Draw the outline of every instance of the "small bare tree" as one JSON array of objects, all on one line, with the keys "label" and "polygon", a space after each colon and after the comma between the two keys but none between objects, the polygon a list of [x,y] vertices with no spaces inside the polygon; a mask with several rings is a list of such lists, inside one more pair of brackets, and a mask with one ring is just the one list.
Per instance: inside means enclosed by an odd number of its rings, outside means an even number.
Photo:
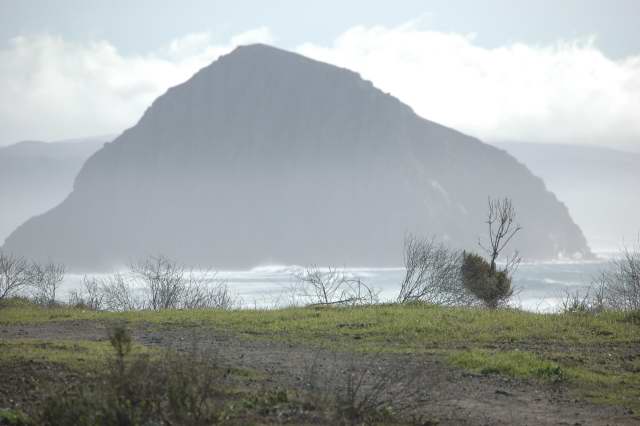
[{"label": "small bare tree", "polygon": [[163,256],[147,258],[131,265],[129,271],[124,273],[117,273],[105,279],[95,279],[99,284],[99,292],[100,300],[107,310],[122,311],[146,309],[154,310],[171,309],[199,309],[204,308],[231,309],[239,302],[233,296],[225,281],[218,279],[215,271],[190,269]]},{"label": "small bare tree", "polygon": [[186,281],[180,299],[179,307],[183,309],[202,309],[206,308],[219,309],[231,309],[240,303],[231,293],[226,281],[218,279],[215,271],[206,270],[202,271],[196,271],[190,270],[185,278]]},{"label": "small bare tree", "polygon": [[297,287],[302,297],[313,305],[347,305],[372,304],[376,302],[378,298],[378,293],[372,288],[366,285],[360,278],[352,277],[344,271],[332,268],[325,270],[313,266],[305,269],[303,272],[294,274],[294,276],[297,280]]},{"label": "small bare tree", "polygon": [[27,285],[29,276],[29,264],[22,258],[0,252],[0,301],[15,296]]},{"label": "small bare tree", "polygon": [[89,277],[85,275],[82,280],[83,284],[82,290],[70,292],[69,299],[69,304],[73,306],[85,307],[91,310],[99,310],[103,309],[105,296],[101,288],[101,280],[94,277]]},{"label": "small bare tree", "polygon": [[65,266],[51,262],[44,264],[33,262],[29,269],[29,283],[33,290],[33,296],[36,303],[47,305],[51,305],[55,304],[58,290],[64,279],[65,273]]},{"label": "small bare tree", "polygon": [[464,286],[460,275],[462,254],[449,248],[442,243],[438,243],[433,239],[421,239],[413,235],[409,235],[405,238],[404,249],[404,264],[406,270],[398,298],[398,303],[405,303],[418,301],[446,305],[471,305],[474,299]]},{"label": "small bare tree", "polygon": [[99,284],[100,291],[105,309],[111,311],[126,311],[143,309],[146,305],[144,299],[137,290],[127,275],[120,273],[116,273],[103,279],[96,279]]},{"label": "small bare tree", "polygon": [[[509,243],[522,228],[515,221],[516,213],[510,198],[494,199],[488,198],[488,216],[486,222],[488,225],[489,246],[483,245],[480,241],[480,245],[490,258],[490,267],[493,274],[496,270],[496,262],[500,255]],[[507,263],[505,271],[511,271],[519,264],[520,258],[517,252],[516,251]]]},{"label": "small bare tree", "polygon": [[488,246],[479,241],[480,246],[486,253],[489,261],[474,253],[463,253],[461,270],[464,286],[488,307],[494,309],[498,307],[507,305],[514,292],[512,285],[512,274],[521,261],[517,251],[507,260],[506,264],[501,270],[497,270],[497,260],[506,247],[522,228],[515,221],[516,213],[510,198],[496,199],[488,198],[488,213],[486,222],[488,226]]},{"label": "small bare tree", "polygon": [[149,294],[148,307],[153,310],[177,308],[179,304],[185,284],[184,279],[185,271],[184,267],[161,255],[154,257],[150,257],[142,261],[133,264],[129,267],[132,275],[143,282]]}]

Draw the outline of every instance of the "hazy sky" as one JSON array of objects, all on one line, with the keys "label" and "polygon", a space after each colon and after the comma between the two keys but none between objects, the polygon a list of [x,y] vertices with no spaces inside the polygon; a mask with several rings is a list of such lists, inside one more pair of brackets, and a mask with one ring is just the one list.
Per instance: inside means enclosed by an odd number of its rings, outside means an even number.
[{"label": "hazy sky", "polygon": [[240,43],[265,42],[356,70],[376,85],[411,105],[420,115],[488,140],[640,145],[640,1],[539,0],[533,1],[330,1],[314,2],[286,1],[172,1],[0,0],[0,145],[27,139],[49,140],[118,132],[135,123],[154,98]]}]

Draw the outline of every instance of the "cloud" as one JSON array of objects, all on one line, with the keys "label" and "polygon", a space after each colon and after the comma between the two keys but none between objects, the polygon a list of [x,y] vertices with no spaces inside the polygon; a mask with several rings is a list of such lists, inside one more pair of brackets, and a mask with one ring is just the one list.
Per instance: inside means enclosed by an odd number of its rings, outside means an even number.
[{"label": "cloud", "polygon": [[[421,116],[490,141],[502,140],[633,145],[640,147],[640,56],[616,60],[606,57],[598,48],[594,38],[560,41],[552,45],[538,46],[513,43],[496,48],[486,48],[479,45],[473,35],[423,30],[417,21],[398,27],[353,27],[327,45],[303,44],[294,49],[302,54],[354,70],[383,90],[409,104]],[[73,42],[49,34],[13,38],[0,53],[0,145],[24,139],[54,140],[72,137],[119,132],[135,123],[152,101],[169,87],[184,81],[201,68],[238,45],[257,42],[274,43],[274,37],[268,28],[260,27],[234,36],[222,43],[215,41],[209,33],[188,34],[155,51],[140,55],[125,55],[107,41]]]},{"label": "cloud", "polygon": [[156,51],[143,55],[124,55],[107,41],[75,43],[56,36],[44,35],[17,37],[9,41],[8,46],[0,52],[0,145],[27,139],[54,140],[81,136],[117,133],[134,124],[153,100],[169,87],[185,81],[199,69],[209,64],[219,56],[232,50],[236,45],[257,42],[273,42],[273,37],[267,28],[259,28],[233,36],[227,43],[215,43],[208,33],[189,34]]},{"label": "cloud", "polygon": [[303,44],[296,50],[307,56],[355,70],[383,90],[391,93],[410,105],[421,116],[490,141],[502,140],[548,142],[614,144],[634,144],[640,147],[640,56],[617,60],[608,59],[597,47],[594,37],[560,42],[547,46],[536,46],[514,43],[497,48],[485,48],[478,45],[473,36],[424,30],[413,22],[396,28],[376,27],[355,27],[342,34],[329,46]]},{"label": "cloud", "polygon": [[236,45],[245,45],[254,43],[258,43],[273,44],[275,40],[268,27],[260,27],[255,29],[244,32],[235,36],[231,40],[231,44]]}]

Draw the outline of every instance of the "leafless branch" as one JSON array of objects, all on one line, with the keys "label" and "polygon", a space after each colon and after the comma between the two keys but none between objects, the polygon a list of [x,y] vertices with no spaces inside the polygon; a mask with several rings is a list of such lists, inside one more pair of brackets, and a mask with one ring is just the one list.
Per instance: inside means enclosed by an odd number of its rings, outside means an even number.
[{"label": "leafless branch", "polygon": [[304,300],[313,305],[349,305],[372,304],[378,300],[378,292],[364,283],[360,278],[353,277],[344,271],[333,268],[323,270],[315,266],[307,267],[303,272],[293,274],[297,281],[296,286],[296,291],[301,295]]},{"label": "leafless branch", "polygon": [[[515,236],[523,227],[515,223],[516,213],[510,198],[494,199],[488,198],[488,215],[487,219],[489,242],[488,247],[480,242],[480,246],[486,252],[490,259],[491,271],[496,272],[496,262],[501,253]],[[512,265],[517,265],[520,261],[517,254],[510,261]]]}]

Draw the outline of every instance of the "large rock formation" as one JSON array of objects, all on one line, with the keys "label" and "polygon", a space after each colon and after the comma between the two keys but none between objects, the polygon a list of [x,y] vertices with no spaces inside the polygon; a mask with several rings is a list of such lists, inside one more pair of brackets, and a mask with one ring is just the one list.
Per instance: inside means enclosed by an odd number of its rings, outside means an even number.
[{"label": "large rock formation", "polygon": [[514,243],[526,257],[551,258],[559,254],[590,253],[584,238],[564,207],[529,170],[506,153],[458,132],[419,117],[407,105],[374,87],[355,73],[268,46],[254,45],[238,48],[157,99],[137,124],[89,158],[77,178],[72,193],[61,205],[21,226],[7,240],[4,249],[37,258],[53,258],[76,268],[109,267],[147,254],[162,253],[189,263],[212,265],[220,268],[243,267],[272,262],[335,265],[401,265],[403,239],[406,232],[441,235],[455,246],[477,248],[478,237],[484,234],[487,196],[512,197],[524,230]]}]

